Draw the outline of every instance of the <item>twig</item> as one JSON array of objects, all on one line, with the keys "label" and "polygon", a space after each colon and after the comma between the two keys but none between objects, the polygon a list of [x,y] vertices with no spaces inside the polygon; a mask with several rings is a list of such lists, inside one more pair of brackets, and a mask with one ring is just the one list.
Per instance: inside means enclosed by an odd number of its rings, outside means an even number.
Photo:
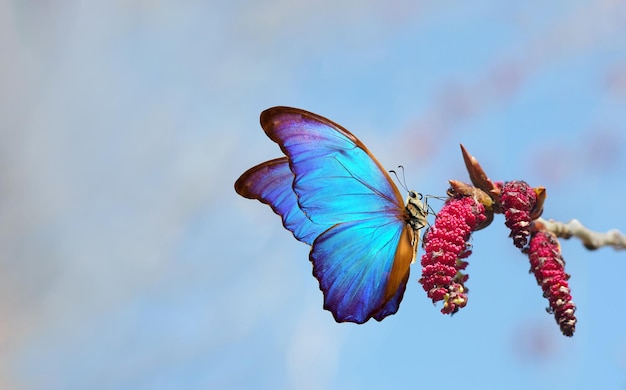
[{"label": "twig", "polygon": [[576,218],[566,223],[550,220],[545,220],[541,217],[534,221],[536,229],[550,231],[558,237],[568,239],[573,236],[579,238],[587,249],[594,250],[604,246],[611,246],[617,250],[626,250],[626,235],[615,229],[605,232],[606,233],[592,231],[584,226]]}]

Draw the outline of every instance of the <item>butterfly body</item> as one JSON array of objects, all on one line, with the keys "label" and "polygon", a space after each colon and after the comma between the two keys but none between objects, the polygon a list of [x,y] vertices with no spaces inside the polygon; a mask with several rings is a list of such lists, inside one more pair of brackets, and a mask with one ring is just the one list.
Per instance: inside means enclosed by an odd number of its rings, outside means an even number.
[{"label": "butterfly body", "polygon": [[426,225],[426,211],[417,194],[411,190],[405,206],[397,188],[381,165],[357,138],[341,126],[323,117],[300,109],[285,107],[273,107],[261,113],[261,125],[268,137],[279,145],[285,156],[259,164],[245,172],[235,183],[235,190],[242,196],[268,204],[282,219],[284,227],[293,233],[295,238],[311,246],[309,258],[313,265],[313,274],[317,279],[324,296],[324,308],[332,312],[336,321],[362,323],[373,317],[379,321],[398,310],[409,275],[409,267],[415,258],[420,228]]}]

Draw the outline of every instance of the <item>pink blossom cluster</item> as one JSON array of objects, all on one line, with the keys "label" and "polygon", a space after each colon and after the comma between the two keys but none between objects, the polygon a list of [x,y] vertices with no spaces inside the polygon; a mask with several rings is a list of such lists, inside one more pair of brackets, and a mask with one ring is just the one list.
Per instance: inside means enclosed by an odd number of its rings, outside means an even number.
[{"label": "pink blossom cluster", "polygon": [[536,202],[537,198],[535,191],[525,182],[521,181],[511,181],[504,184],[501,190],[501,202],[505,217],[505,223],[507,227],[511,229],[510,237],[512,237],[515,246],[521,249],[527,245],[532,221],[531,214]]},{"label": "pink blossom cluster", "polygon": [[484,206],[476,201],[471,197],[450,198],[437,215],[435,222],[424,236],[424,243],[425,253],[421,258],[422,272],[421,283],[428,296],[434,302],[443,301],[442,314],[454,314],[467,303],[467,289],[464,284],[469,277],[461,272],[467,267],[468,263],[463,260],[471,254],[469,241],[470,235],[486,218]]},{"label": "pink blossom cluster", "polygon": [[[533,213],[536,208],[537,192],[526,183],[522,181],[513,181],[504,184],[501,188],[501,200],[507,226],[511,229],[511,235],[515,246],[528,254],[531,266],[531,271],[535,275],[537,282],[542,288],[544,297],[548,299],[549,303],[548,311],[553,314],[563,334],[572,337],[577,320],[575,314],[576,307],[572,300],[568,282],[569,276],[565,271],[565,262],[561,254],[559,243],[556,236],[552,233],[535,229],[533,222]],[[530,236],[530,243],[527,242]]]},{"label": "pink blossom cluster", "polygon": [[553,234],[548,232],[538,231],[531,237],[528,251],[531,267],[531,271],[535,275],[537,282],[541,287],[545,296],[549,301],[549,307],[548,311],[553,314],[563,334],[571,337],[575,330],[575,325],[577,321],[575,314],[576,307],[572,300],[568,280],[570,276],[564,270],[565,263],[561,255],[560,246],[557,239]]}]

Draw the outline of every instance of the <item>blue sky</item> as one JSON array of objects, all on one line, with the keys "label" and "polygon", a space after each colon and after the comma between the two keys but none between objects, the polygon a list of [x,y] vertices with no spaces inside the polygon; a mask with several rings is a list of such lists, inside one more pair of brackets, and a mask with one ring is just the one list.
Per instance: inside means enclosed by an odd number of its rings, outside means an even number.
[{"label": "blue sky", "polygon": [[294,239],[267,206],[236,196],[232,184],[246,168],[280,155],[277,146],[265,137],[258,123],[259,112],[274,105],[288,105],[312,111],[336,121],[355,133],[388,169],[404,164],[408,186],[426,194],[444,195],[448,179],[467,180],[458,145],[463,142],[494,180],[522,179],[549,192],[543,217],[566,221],[575,217],[594,230],[626,229],[622,204],[626,196],[626,2],[613,0],[533,2],[371,1],[68,1],[53,2],[0,2],[0,135],[0,388],[57,389],[357,388],[461,386],[465,388],[553,389],[622,388],[626,387],[626,344],[622,281],[626,268],[625,253],[606,248],[591,253],[574,240],[561,242],[579,322],[574,338],[562,337],[531,274],[527,259],[514,248],[501,218],[473,237],[474,254],[469,258],[469,305],[451,319],[430,303],[417,281],[421,270],[415,265],[399,312],[379,323],[337,324],[322,306],[322,295],[311,273],[307,247]]}]

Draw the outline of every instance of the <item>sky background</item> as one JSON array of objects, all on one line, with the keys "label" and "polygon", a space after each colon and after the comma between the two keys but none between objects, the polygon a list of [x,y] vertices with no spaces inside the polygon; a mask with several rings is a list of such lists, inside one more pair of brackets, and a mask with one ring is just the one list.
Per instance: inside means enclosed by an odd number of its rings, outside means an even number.
[{"label": "sky background", "polygon": [[626,229],[626,2],[617,0],[504,2],[498,1],[252,1],[133,0],[87,1],[0,0],[0,389],[324,389],[461,387],[465,389],[626,389],[626,312],[623,307],[626,254],[606,247],[590,253],[577,240],[561,241],[579,321],[573,339],[562,336],[532,275],[527,258],[514,248],[501,216],[473,237],[468,305],[452,318],[440,314],[417,282],[421,269],[415,265],[399,312],[379,323],[337,324],[322,306],[322,295],[311,273],[307,246],[295,240],[266,205],[239,197],[232,187],[239,174],[257,163],[280,156],[279,148],[264,135],[257,120],[261,111],[276,104],[303,108],[334,120],[356,134],[388,169],[404,164],[408,186],[425,194],[444,195],[448,179],[468,180],[458,146],[462,142],[495,180],[521,179],[548,188],[544,217],[565,221],[575,217],[594,230]]}]

